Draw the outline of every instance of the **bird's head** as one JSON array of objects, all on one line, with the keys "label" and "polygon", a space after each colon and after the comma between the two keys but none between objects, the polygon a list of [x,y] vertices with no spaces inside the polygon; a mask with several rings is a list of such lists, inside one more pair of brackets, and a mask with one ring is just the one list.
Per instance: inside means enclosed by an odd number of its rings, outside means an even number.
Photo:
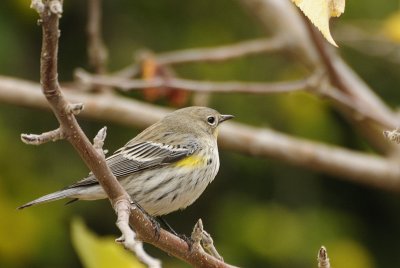
[{"label": "bird's head", "polygon": [[204,131],[217,137],[218,133],[218,127],[221,123],[234,117],[233,115],[224,115],[213,109],[207,107],[193,106],[180,109],[172,113],[168,117],[177,121],[175,122],[183,127],[183,128],[192,130],[194,129],[198,131]]}]

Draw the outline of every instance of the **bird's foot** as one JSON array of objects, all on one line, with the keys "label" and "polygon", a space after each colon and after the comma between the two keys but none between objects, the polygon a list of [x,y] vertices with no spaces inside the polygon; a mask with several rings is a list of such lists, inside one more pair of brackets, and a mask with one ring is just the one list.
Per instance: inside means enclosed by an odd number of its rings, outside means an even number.
[{"label": "bird's foot", "polygon": [[188,246],[190,252],[191,250],[192,252],[194,241],[191,237],[189,237],[184,234],[181,234],[177,235],[177,236],[186,242]]},{"label": "bird's foot", "polygon": [[138,208],[139,208],[144,215],[148,218],[151,223],[154,230],[154,237],[156,237],[157,242],[160,238],[160,231],[161,227],[160,224],[155,217],[151,216],[145,209],[136,202],[134,201],[132,201],[132,205],[133,204]]}]

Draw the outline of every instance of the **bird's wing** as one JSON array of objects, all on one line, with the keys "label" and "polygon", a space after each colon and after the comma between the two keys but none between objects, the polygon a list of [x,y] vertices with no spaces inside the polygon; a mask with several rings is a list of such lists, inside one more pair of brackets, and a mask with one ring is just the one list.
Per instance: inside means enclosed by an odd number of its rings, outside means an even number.
[{"label": "bird's wing", "polygon": [[[112,155],[106,159],[107,164],[114,175],[118,178],[124,177],[139,171],[173,163],[183,159],[193,154],[198,148],[197,142],[187,142],[187,145],[169,145],[160,143],[148,142],[129,143],[124,147],[118,150]],[[68,187],[69,188],[73,188],[81,186],[93,185],[98,183],[94,175],[91,172],[88,177]]]}]

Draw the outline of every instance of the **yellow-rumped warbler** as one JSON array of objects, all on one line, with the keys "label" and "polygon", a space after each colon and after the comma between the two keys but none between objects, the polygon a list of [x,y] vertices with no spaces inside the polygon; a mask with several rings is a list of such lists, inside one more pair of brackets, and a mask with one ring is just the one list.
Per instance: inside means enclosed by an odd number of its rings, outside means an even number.
[{"label": "yellow-rumped warbler", "polygon": [[[212,109],[205,107],[187,107],[176,111],[168,115],[161,120],[146,129],[105,160],[112,172],[130,195],[132,199],[136,202],[149,214],[153,216],[165,215],[179,209],[183,209],[190,205],[200,196],[207,186],[215,177],[219,168],[219,157],[217,144],[218,126],[224,121],[234,117],[230,115],[222,115]],[[62,190],[46,195],[19,207],[20,209],[42,203],[67,198],[71,198],[79,200],[88,200],[103,199],[107,196],[91,172],[89,176]]]}]

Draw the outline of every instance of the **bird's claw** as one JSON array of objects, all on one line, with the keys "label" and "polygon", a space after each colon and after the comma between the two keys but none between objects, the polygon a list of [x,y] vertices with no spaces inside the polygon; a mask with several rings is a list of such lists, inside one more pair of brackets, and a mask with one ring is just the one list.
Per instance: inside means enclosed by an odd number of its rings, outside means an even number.
[{"label": "bird's claw", "polygon": [[154,236],[158,242],[159,238],[160,240],[160,231],[161,227],[159,222],[154,217],[147,213],[147,211],[141,206],[136,202],[134,201],[132,201],[132,205],[133,203],[142,213],[146,215],[146,216],[150,221],[154,230]]},{"label": "bird's claw", "polygon": [[191,237],[189,237],[184,234],[179,234],[178,237],[185,241],[187,244],[190,252],[191,250],[192,252],[194,241]]}]

